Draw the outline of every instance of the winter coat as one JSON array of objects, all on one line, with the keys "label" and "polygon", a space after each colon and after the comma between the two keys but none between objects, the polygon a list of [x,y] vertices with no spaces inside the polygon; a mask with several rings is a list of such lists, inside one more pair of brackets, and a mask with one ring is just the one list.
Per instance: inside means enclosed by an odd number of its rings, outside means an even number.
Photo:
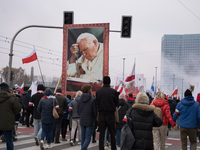
[{"label": "winter coat", "polygon": [[[67,96],[66,99],[65,99],[67,103],[68,106],[70,106],[71,101],[70,100]],[[62,118],[68,120],[69,120],[70,112],[66,118]]]},{"label": "winter coat", "polygon": [[96,102],[94,98],[93,99],[90,93],[83,93],[81,96],[79,101],[78,102],[77,109],[78,107],[78,114],[80,117],[80,125],[82,126],[91,127],[89,126],[94,126],[95,124],[96,117],[97,115]]},{"label": "winter coat", "polygon": [[15,115],[19,113],[21,110],[21,105],[18,101],[18,98],[14,95],[12,95],[9,91],[1,90],[0,93],[0,130],[14,130],[15,122]]},{"label": "winter coat", "polygon": [[41,115],[41,122],[45,124],[50,124],[55,122],[55,120],[52,114],[53,104],[53,99],[54,101],[55,108],[56,108],[58,112],[59,106],[57,100],[55,97],[54,95],[53,97],[53,92],[48,88],[47,87],[45,91],[44,95],[45,94],[40,101],[37,109],[38,111]]},{"label": "winter coat", "polygon": [[132,109],[129,109],[128,114],[131,112],[130,117],[132,120],[132,131],[136,141],[135,142],[133,146],[132,150],[152,150],[154,149],[153,144],[153,139],[152,128],[155,127],[159,127],[161,126],[163,122],[161,118],[156,115],[153,110],[156,107],[145,104],[141,104],[137,103],[132,106]]},{"label": "winter coat", "polygon": [[27,91],[23,91],[21,95],[22,101],[22,106],[24,109],[25,105],[26,96],[28,92]]},{"label": "winter coat", "polygon": [[171,115],[172,117],[175,111],[176,105],[176,104],[172,99],[168,99],[169,104],[170,108]]},{"label": "winter coat", "polygon": [[134,103],[135,105],[135,98],[133,97],[129,97],[127,101],[129,108],[131,108]]},{"label": "winter coat", "polygon": [[180,115],[178,123],[179,126],[185,128],[195,128],[200,127],[200,110],[199,103],[195,101],[193,96],[187,96],[179,102],[176,107],[175,113],[173,114],[173,118],[175,122],[179,115]]},{"label": "winter coat", "polygon": [[103,85],[103,87],[96,92],[96,97],[97,105],[99,113],[104,112],[110,113],[114,113],[116,110],[116,106],[117,108],[119,104],[118,95],[117,91],[114,89],[110,88],[110,85]]},{"label": "winter coat", "polygon": [[176,124],[172,118],[169,105],[168,101],[164,99],[154,99],[150,105],[153,105],[157,107],[160,107],[162,111],[163,119],[163,125],[168,125],[168,120],[172,126],[175,126]]},{"label": "winter coat", "polygon": [[59,95],[55,94],[57,95],[55,96],[58,102],[59,106],[59,108],[60,108],[58,113],[60,117],[61,116],[63,115],[63,111],[67,108],[68,105],[66,99],[63,95]]},{"label": "winter coat", "polygon": [[30,106],[29,108],[29,103],[31,99],[31,90],[29,90],[25,97],[25,99],[24,106],[25,110],[31,110]]},{"label": "winter coat", "polygon": [[41,115],[40,114],[37,110],[38,105],[41,99],[44,95],[44,92],[43,91],[41,92],[38,91],[37,93],[32,96],[30,102],[29,103],[29,107],[33,107],[33,118],[36,119],[41,119]]},{"label": "winter coat", "polygon": [[123,125],[124,124],[123,119],[126,114],[128,109],[129,109],[127,102],[123,99],[119,99],[119,106],[118,110],[119,118],[119,123],[117,123],[116,128],[117,129],[121,129]]},{"label": "winter coat", "polygon": [[75,99],[71,101],[69,108],[69,109],[71,112],[72,119],[75,119],[80,118],[78,114],[78,108],[77,107],[79,99],[80,101],[80,96],[76,97],[75,98]]}]

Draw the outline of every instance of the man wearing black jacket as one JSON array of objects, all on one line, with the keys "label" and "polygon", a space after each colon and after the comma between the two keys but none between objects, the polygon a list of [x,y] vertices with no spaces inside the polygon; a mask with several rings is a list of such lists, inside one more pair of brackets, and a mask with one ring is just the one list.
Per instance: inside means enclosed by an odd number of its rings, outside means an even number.
[{"label": "man wearing black jacket", "polygon": [[44,96],[44,92],[45,88],[42,84],[39,84],[37,87],[37,93],[32,96],[30,102],[29,101],[29,106],[32,110],[33,108],[33,113],[34,125],[34,129],[35,137],[36,145],[39,145],[39,140],[41,137],[42,127],[41,120],[41,116],[38,112],[37,109],[40,99]]},{"label": "man wearing black jacket", "polygon": [[96,92],[96,97],[97,105],[99,113],[99,129],[100,133],[99,144],[99,150],[104,150],[104,141],[105,131],[107,126],[111,136],[111,148],[112,150],[116,150],[116,146],[115,131],[115,116],[116,106],[117,108],[119,104],[118,95],[117,91],[111,88],[110,87],[110,83],[111,81],[109,76],[104,76],[103,81],[103,87]]}]

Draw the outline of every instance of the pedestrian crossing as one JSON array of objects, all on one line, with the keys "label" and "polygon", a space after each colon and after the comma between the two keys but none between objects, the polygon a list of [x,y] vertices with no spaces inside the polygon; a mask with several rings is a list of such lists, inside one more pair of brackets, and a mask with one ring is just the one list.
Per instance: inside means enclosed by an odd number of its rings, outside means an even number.
[{"label": "pedestrian crossing", "polygon": [[[20,134],[19,132],[19,135],[17,137],[18,140],[14,142],[14,149],[17,150],[40,150],[40,147],[35,145],[34,134]],[[61,143],[57,144],[52,143],[52,147],[51,150],[79,150],[81,149],[81,145],[78,145],[76,142],[74,146],[71,146],[69,140],[67,141],[62,141],[60,140]],[[88,148],[88,150],[97,150],[99,144],[97,139],[97,143],[93,143],[91,142]],[[0,150],[6,150],[6,143],[1,141],[0,142]],[[173,145],[172,143],[166,143],[165,146],[166,150],[172,149]],[[170,138],[170,139],[175,141],[181,139]],[[200,147],[198,146],[197,145],[197,150],[200,150]],[[69,139],[69,137],[67,134],[66,138]],[[117,146],[117,150],[120,150],[119,146],[118,148]],[[44,144],[44,148],[45,146],[47,144]],[[188,145],[188,150],[189,150],[189,146]],[[177,148],[180,149],[181,149],[181,147]]]},{"label": "pedestrian crossing", "polygon": [[[17,136],[18,140],[14,142],[14,149],[17,150],[40,150],[40,147],[35,145],[34,134],[30,134],[26,135],[24,134],[20,134]],[[78,145],[76,142],[74,146],[71,146],[69,141],[59,141],[62,143],[56,144],[52,143],[52,147],[51,150],[79,150],[81,149],[81,145]],[[91,142],[88,148],[88,150],[93,150],[98,149],[98,141],[97,139],[97,143],[93,143]],[[6,143],[1,141],[0,144],[0,150],[6,150]],[[69,136],[65,137],[69,139]],[[44,144],[44,148],[45,146],[47,144]],[[117,149],[120,150],[120,148]]]}]

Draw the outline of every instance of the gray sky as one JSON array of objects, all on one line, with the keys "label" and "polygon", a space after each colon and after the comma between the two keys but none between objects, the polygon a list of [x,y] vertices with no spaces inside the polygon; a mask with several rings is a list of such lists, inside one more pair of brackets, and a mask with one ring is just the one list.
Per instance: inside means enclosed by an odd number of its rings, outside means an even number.
[{"label": "gray sky", "polygon": [[[63,11],[74,11],[74,24],[101,23],[110,23],[110,30],[121,30],[121,19],[122,15],[132,15],[132,37],[129,39],[120,37],[120,33],[116,33],[110,32],[109,37],[109,73],[112,79],[112,84],[115,84],[115,80],[117,76],[122,77],[123,69],[123,58],[125,58],[125,79],[130,73],[134,63],[134,58],[136,58],[136,74],[143,74],[147,82],[147,89],[150,88],[154,74],[155,76],[155,67],[158,67],[157,71],[158,75],[158,80],[160,80],[161,48],[161,39],[164,34],[200,34],[200,0],[103,0],[99,1],[91,0],[41,0],[28,1],[26,0],[19,0],[15,1],[11,0],[0,0],[0,69],[8,65],[9,56],[10,42],[17,31],[26,26],[30,25],[63,26]],[[34,45],[38,55],[43,74],[49,77],[55,76],[60,77],[62,69],[61,65],[62,59],[63,35],[62,30],[56,29],[48,29],[30,28],[23,31],[17,36],[13,52],[14,54],[12,66],[15,67],[21,67],[26,70],[27,73],[30,74],[30,67],[34,65],[35,71],[35,75],[40,75],[37,61],[27,64],[22,64],[21,56],[32,51]]]}]

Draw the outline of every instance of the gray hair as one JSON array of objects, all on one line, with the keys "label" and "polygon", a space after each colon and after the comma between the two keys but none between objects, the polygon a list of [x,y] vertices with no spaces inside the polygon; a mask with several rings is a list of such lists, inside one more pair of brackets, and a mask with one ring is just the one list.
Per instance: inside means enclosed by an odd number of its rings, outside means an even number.
[{"label": "gray hair", "polygon": [[99,41],[97,39],[93,34],[89,33],[83,33],[79,35],[77,39],[77,43],[78,42],[83,39],[86,39],[90,41],[95,40]]}]

